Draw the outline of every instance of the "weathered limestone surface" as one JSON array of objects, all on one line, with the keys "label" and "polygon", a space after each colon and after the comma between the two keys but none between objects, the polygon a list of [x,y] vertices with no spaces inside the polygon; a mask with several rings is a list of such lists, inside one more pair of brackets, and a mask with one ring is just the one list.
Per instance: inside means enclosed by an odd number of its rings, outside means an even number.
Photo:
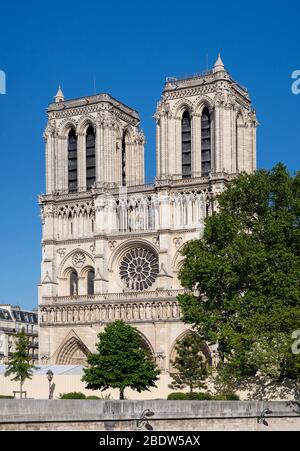
[{"label": "weathered limestone surface", "polygon": [[[145,409],[149,409],[155,414],[148,420],[154,430],[300,430],[300,416],[293,412],[286,402],[238,401],[164,401],[160,400],[146,401],[109,401],[55,400],[51,401],[23,400],[0,400],[0,430],[60,429],[113,430],[137,430],[137,422]],[[265,416],[269,425],[264,425],[258,422],[258,418],[266,408],[273,412]]]}]

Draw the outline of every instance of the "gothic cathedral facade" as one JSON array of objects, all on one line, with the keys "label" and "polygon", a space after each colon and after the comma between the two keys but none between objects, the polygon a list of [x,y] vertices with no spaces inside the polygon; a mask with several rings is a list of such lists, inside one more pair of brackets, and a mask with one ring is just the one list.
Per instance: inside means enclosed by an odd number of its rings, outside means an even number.
[{"label": "gothic cathedral facade", "polygon": [[48,108],[48,122],[44,136],[46,144],[46,193],[39,198],[42,221],[42,252],[41,281],[39,287],[40,341],[40,363],[71,364],[85,364],[87,352],[94,351],[98,333],[111,321],[122,319],[137,328],[145,344],[159,365],[166,386],[175,344],[190,329],[181,320],[177,297],[185,289],[179,284],[178,273],[182,260],[181,250],[187,241],[200,237],[203,232],[204,219],[217,208],[215,198],[239,172],[252,173],[256,168],[256,136],[257,120],[247,90],[232,79],[219,57],[213,68],[204,74],[183,78],[167,78],[155,115],[156,127],[156,157],[157,175],[153,184],[145,184],[144,171],[144,136],[140,128],[139,113],[107,94],[102,94],[65,101],[61,88]]}]

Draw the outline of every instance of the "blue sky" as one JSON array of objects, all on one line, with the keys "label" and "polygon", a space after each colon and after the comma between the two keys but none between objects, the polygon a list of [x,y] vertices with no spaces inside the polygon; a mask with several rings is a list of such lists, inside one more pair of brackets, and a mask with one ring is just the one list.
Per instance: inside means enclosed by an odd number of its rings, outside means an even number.
[{"label": "blue sky", "polygon": [[237,81],[248,88],[261,124],[258,133],[258,166],[269,168],[281,159],[292,172],[299,169],[300,129],[300,97],[291,93],[291,73],[300,68],[299,27],[300,5],[296,1],[278,2],[252,0],[245,3],[219,1],[209,2],[191,0],[187,1],[116,1],[111,2],[93,1],[10,1],[0,6],[0,70],[5,71],[7,79],[7,94],[0,97],[0,181],[2,208],[0,227],[1,245],[0,274],[1,285],[0,302],[19,304],[27,308],[37,306],[37,287],[40,271],[40,247],[41,233],[37,195],[44,191],[44,146],[42,135],[46,121],[45,110],[61,83],[66,99],[93,94],[95,77],[97,92],[107,92],[140,112],[147,143],[145,152],[147,177],[152,178],[155,172],[155,124],[152,117],[166,77],[196,73],[206,69],[206,54],[210,67],[214,62],[220,49],[226,67]]}]

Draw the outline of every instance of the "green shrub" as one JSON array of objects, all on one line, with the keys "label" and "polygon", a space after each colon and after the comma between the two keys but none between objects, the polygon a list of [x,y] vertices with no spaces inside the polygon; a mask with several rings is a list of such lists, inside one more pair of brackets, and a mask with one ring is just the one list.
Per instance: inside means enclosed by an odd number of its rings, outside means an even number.
[{"label": "green shrub", "polygon": [[233,393],[229,394],[215,395],[213,397],[214,400],[222,401],[223,400],[234,401],[238,401],[240,400],[239,396]]},{"label": "green shrub", "polygon": [[176,392],[169,394],[167,399],[170,400],[211,400],[213,399],[211,395],[209,393],[201,392],[195,392],[189,393],[191,392],[186,393],[180,392]]},{"label": "green shrub", "polygon": [[0,399],[14,399],[14,396],[6,395],[0,395]]},{"label": "green shrub", "polygon": [[62,399],[86,399],[86,397],[83,393],[79,392],[72,392],[68,393],[60,394],[59,398]]},{"label": "green shrub", "polygon": [[86,399],[91,400],[100,400],[101,398],[97,396],[93,395],[89,395],[91,396],[87,396]]},{"label": "green shrub", "polygon": [[182,392],[174,392],[169,394],[167,399],[170,400],[187,400],[188,398],[187,399],[187,394]]},{"label": "green shrub", "polygon": [[202,392],[196,393],[192,392],[194,393],[188,393],[188,399],[191,400],[212,400],[212,396],[208,393]]}]

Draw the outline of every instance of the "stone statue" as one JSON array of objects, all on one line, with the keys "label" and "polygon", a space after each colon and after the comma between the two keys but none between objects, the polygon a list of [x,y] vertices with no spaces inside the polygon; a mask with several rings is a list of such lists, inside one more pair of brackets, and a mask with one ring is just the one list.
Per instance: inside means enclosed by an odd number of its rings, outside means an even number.
[{"label": "stone statue", "polygon": [[73,280],[72,283],[72,295],[74,296],[78,296],[78,289],[76,280]]}]

